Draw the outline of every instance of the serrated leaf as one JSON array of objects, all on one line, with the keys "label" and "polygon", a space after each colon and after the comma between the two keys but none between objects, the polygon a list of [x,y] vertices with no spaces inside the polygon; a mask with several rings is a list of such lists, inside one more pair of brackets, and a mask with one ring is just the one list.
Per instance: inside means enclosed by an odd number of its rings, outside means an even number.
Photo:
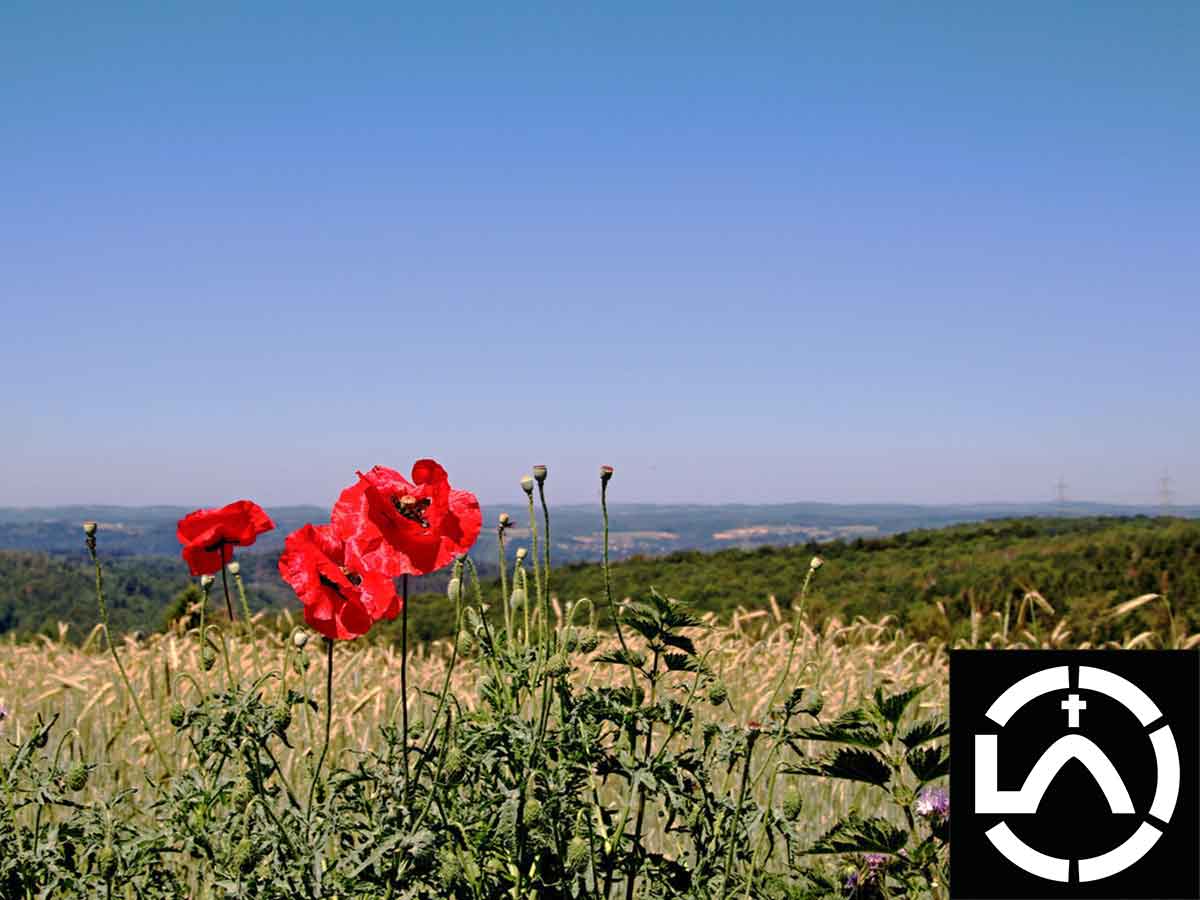
[{"label": "serrated leaf", "polygon": [[880,687],[875,690],[875,704],[881,716],[893,726],[897,725],[907,708],[918,695],[925,690],[926,686],[918,686],[904,690],[892,695],[884,696]]},{"label": "serrated leaf", "polygon": [[840,748],[834,752],[818,759],[805,761],[782,769],[784,773],[840,778],[882,786],[886,785],[892,774],[887,762],[871,751],[855,748]]},{"label": "serrated leaf", "polygon": [[790,732],[790,739],[797,740],[833,741],[873,748],[884,742],[877,725],[863,709],[852,709],[842,714],[832,721],[796,729]]},{"label": "serrated leaf", "polygon": [[947,775],[950,770],[950,757],[948,747],[917,747],[907,752],[906,761],[909,767],[920,783],[925,783]]},{"label": "serrated leaf", "polygon": [[702,672],[706,670],[697,658],[681,653],[667,653],[662,656],[662,660],[668,670],[673,671]]},{"label": "serrated leaf", "polygon": [[943,718],[932,718],[917,722],[900,736],[900,740],[909,750],[922,744],[945,736],[949,734],[949,723]]},{"label": "serrated leaf", "polygon": [[821,694],[816,688],[801,688],[797,687],[791,692],[785,706],[794,713],[803,713],[817,718],[823,708],[824,702]]},{"label": "serrated leaf", "polygon": [[908,841],[908,833],[882,818],[874,817],[865,818],[853,814],[836,824],[806,851],[810,854],[876,852],[881,853],[897,853]]},{"label": "serrated leaf", "polygon": [[629,666],[635,668],[641,668],[645,662],[645,656],[635,651],[629,651],[618,648],[595,657],[592,662]]},{"label": "serrated leaf", "polygon": [[663,633],[660,638],[663,643],[667,645],[672,646],[692,656],[698,655],[694,642],[689,638],[685,636],[668,633]]}]

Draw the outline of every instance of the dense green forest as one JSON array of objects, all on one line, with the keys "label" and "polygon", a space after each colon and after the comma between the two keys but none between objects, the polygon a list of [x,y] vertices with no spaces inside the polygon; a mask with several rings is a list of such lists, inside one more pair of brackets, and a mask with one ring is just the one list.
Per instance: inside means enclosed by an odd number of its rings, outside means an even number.
[{"label": "dense green forest", "polygon": [[[915,636],[957,637],[968,633],[971,604],[984,612],[1014,608],[1028,591],[1037,591],[1071,622],[1077,640],[1113,636],[1167,623],[1163,604],[1148,604],[1126,619],[1115,621],[1102,615],[1117,603],[1148,592],[1167,593],[1178,616],[1190,629],[1200,627],[1200,522],[1183,518],[1020,518],[908,532],[884,538],[713,552],[681,552],[659,557],[636,557],[613,564],[614,589],[618,597],[637,595],[653,586],[700,609],[726,614],[738,607],[761,608],[772,594],[785,609],[795,601],[814,553],[825,559],[810,588],[807,608],[814,618],[892,615]],[[0,551],[0,632],[56,633],[55,622],[68,621],[77,639],[95,624],[94,574],[85,561],[63,560],[32,553]],[[105,566],[114,629],[156,629],[181,609],[176,598],[190,583],[182,564],[173,558],[122,558]],[[452,626],[452,610],[441,589],[445,581],[433,578],[413,587],[410,622],[416,637],[428,639],[446,634]],[[241,558],[254,608],[297,606],[275,571],[275,555],[246,553]],[[595,563],[574,563],[553,569],[552,592],[566,601],[588,596],[599,603],[603,597],[602,571]],[[496,597],[495,561],[481,560],[487,595]],[[223,608],[219,580],[213,598],[213,609]],[[379,630],[382,640],[396,635],[394,626]]]}]

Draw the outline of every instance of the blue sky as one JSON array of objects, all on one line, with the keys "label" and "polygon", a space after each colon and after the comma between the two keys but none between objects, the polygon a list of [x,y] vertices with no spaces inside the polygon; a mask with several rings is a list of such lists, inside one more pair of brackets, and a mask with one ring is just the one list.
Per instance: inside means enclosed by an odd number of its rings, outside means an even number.
[{"label": "blue sky", "polygon": [[595,496],[598,463],[617,466],[613,494],[627,500],[712,502],[789,500],[958,502],[1048,499],[1061,473],[1073,498],[1153,503],[1165,468],[1180,502],[1200,502],[1196,398],[1200,393],[1200,176],[1200,7],[1195,4],[596,4],[590,11],[553,4],[254,3],[53,5],[15,2],[0,12],[0,306],[1,505],[83,502],[211,504],[246,495],[265,503],[328,502],[357,468],[433,455],[485,499],[514,497],[516,477],[534,461],[550,464],[556,497],[576,502]]}]

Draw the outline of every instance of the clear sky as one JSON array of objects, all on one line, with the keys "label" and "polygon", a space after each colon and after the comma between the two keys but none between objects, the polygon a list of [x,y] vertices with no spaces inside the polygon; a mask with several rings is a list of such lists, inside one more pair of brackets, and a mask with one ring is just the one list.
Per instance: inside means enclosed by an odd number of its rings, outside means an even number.
[{"label": "clear sky", "polygon": [[484,499],[516,496],[515,478],[535,461],[551,465],[553,496],[574,502],[595,497],[597,464],[617,466],[614,497],[650,501],[963,501],[1049,499],[1061,473],[1073,498],[1153,503],[1165,468],[1179,502],[1200,502],[1200,252],[1200,3],[602,3],[309,3],[15,3],[0,9],[0,506],[83,502],[212,504],[247,495],[264,503],[328,502],[357,468],[433,455]]}]

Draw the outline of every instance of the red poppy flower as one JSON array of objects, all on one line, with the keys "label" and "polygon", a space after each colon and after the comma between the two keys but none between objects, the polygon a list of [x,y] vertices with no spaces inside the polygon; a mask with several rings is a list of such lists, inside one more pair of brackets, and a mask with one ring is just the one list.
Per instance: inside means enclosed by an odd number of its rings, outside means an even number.
[{"label": "red poppy flower", "polygon": [[262,508],[249,500],[240,500],[219,509],[197,510],[184,517],[177,523],[177,538],[183,546],[182,555],[193,575],[214,574],[233,559],[233,546],[249,546],[255,542],[257,535],[272,530],[275,526]]},{"label": "red poppy flower", "polygon": [[350,556],[366,569],[392,576],[426,574],[447,565],[473,545],[481,530],[482,516],[477,498],[470,492],[451,489],[445,470],[435,460],[423,459],[414,463],[411,482],[395,470],[376,465],[364,476],[361,472],[357,483],[343,491],[333,509],[333,523],[338,536],[346,542]]},{"label": "red poppy flower", "polygon": [[345,546],[335,535],[331,525],[314,526],[307,524],[286,537],[284,552],[279,561],[279,572],[304,604],[305,621],[318,632],[332,639],[350,639],[366,634],[374,622],[381,619],[394,619],[401,609],[392,578],[375,572],[358,572],[346,564]]}]

